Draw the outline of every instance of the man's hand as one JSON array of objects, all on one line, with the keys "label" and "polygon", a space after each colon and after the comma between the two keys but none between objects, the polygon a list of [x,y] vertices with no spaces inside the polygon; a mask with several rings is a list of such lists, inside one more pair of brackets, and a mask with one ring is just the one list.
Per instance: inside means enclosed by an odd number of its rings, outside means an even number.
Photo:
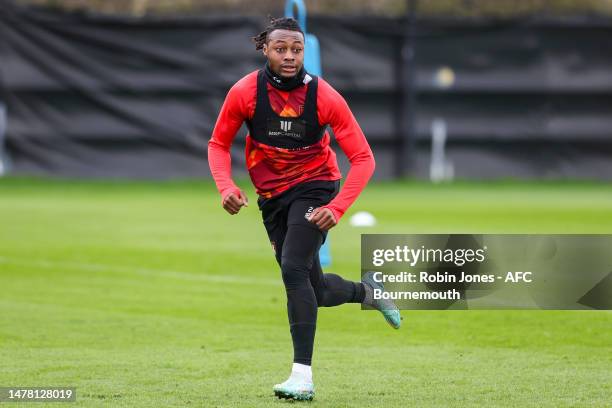
[{"label": "man's hand", "polygon": [[331,210],[323,207],[319,207],[314,210],[312,214],[308,220],[313,223],[316,224],[319,229],[326,231],[337,225],[337,222]]},{"label": "man's hand", "polygon": [[225,196],[222,203],[223,207],[228,213],[233,215],[238,213],[242,206],[248,207],[248,199],[243,191],[239,190],[238,194],[232,192]]}]

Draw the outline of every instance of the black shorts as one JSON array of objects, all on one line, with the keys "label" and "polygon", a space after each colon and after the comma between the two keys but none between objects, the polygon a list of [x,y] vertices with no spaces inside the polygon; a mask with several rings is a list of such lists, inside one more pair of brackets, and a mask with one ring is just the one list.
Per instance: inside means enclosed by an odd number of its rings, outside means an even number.
[{"label": "black shorts", "polygon": [[257,203],[262,214],[263,222],[279,264],[283,244],[289,225],[301,225],[318,230],[323,235],[322,243],[326,239],[327,231],[322,231],[314,224],[308,221],[306,217],[315,209],[329,203],[338,193],[340,185],[340,180],[330,181],[318,180],[301,183],[274,197],[268,198],[259,197]]}]

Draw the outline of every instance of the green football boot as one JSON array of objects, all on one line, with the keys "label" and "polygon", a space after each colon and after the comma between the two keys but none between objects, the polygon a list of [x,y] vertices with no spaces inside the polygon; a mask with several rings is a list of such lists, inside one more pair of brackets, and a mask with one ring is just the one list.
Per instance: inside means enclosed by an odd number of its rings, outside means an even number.
[{"label": "green football boot", "polygon": [[[370,306],[380,311],[389,325],[395,329],[400,329],[402,319],[398,308],[392,300],[380,299],[372,299]],[[373,289],[379,289],[384,292],[383,283],[375,281],[373,277],[374,273],[372,270],[363,275],[361,282],[369,286]]]},{"label": "green football boot", "polygon": [[311,401],[314,397],[315,391],[313,382],[306,382],[290,378],[283,383],[274,385],[273,389],[275,395],[280,399],[282,398],[296,400]]}]

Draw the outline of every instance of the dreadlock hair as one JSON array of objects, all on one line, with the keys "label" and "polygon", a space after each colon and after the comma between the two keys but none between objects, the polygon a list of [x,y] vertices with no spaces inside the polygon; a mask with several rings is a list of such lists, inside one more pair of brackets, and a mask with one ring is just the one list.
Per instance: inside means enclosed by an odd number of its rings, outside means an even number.
[{"label": "dreadlock hair", "polygon": [[268,35],[273,31],[277,29],[283,29],[293,31],[297,31],[304,35],[304,33],[296,19],[288,17],[276,18],[269,16],[270,22],[268,26],[260,33],[256,36],[252,37],[252,40],[255,44],[256,50],[263,49],[263,45],[267,43]]}]

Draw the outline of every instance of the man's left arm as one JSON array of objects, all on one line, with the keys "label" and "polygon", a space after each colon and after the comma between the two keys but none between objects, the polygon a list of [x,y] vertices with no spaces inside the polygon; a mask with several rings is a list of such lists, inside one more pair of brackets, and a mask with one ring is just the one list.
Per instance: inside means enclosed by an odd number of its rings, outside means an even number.
[{"label": "man's left arm", "polygon": [[336,224],[358,197],[367,184],[375,169],[375,161],[370,147],[360,127],[343,97],[325,81],[319,78],[318,100],[319,118],[320,123],[327,123],[332,127],[336,140],[350,162],[350,168],[345,181],[338,195],[328,204],[322,207],[332,210]]}]

